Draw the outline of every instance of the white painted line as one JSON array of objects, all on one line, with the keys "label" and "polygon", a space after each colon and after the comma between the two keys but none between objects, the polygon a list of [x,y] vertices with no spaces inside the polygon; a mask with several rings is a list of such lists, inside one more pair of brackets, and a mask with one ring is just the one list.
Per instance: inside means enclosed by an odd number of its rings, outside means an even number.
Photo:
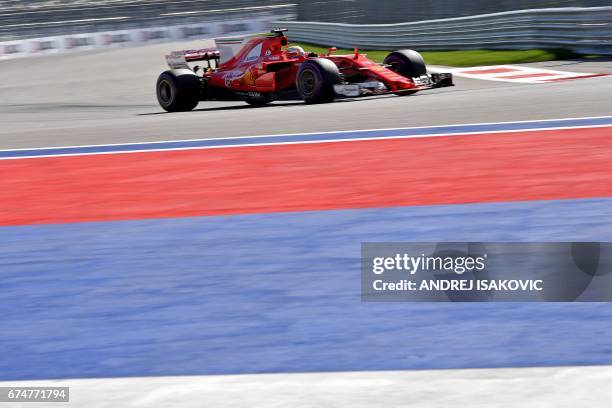
[{"label": "white painted line", "polygon": [[199,14],[220,13],[224,12],[245,11],[265,10],[272,9],[292,7],[296,4],[280,4],[278,5],[261,6],[257,6],[234,8],[222,9],[202,10],[190,11],[178,12],[166,13],[158,14],[161,16],[173,16],[190,15]]},{"label": "white painted line", "polygon": [[[358,129],[299,133],[267,134],[261,135],[209,138],[179,139],[168,139],[160,141],[147,141],[104,144],[51,146],[41,147],[10,149],[0,149],[0,152],[8,152],[31,151],[53,149],[97,147],[120,146],[131,146],[147,144],[160,144],[169,143],[192,142],[212,140],[254,139],[272,137],[321,135],[328,134],[339,134],[374,131],[387,131],[406,130],[406,131],[431,128],[446,128],[464,126],[478,126],[518,124],[537,122],[571,121],[580,120],[603,119],[612,119],[612,116],[596,116],[592,117],[581,117],[546,119],[537,119],[516,121],[464,123],[430,126],[418,126],[406,128],[401,127],[389,128]],[[574,125],[569,127],[555,127],[543,129],[534,129],[532,130],[562,129],[575,128]],[[580,126],[578,127],[606,127],[611,125]],[[439,133],[433,136],[441,136],[450,134]],[[488,131],[482,133],[496,133],[493,131]]]},{"label": "white painted line", "polygon": [[[0,157],[0,161],[5,160],[34,159],[40,158],[57,157],[87,156],[117,154],[146,153],[150,152],[195,150],[216,149],[236,148],[243,147],[258,147],[287,145],[310,144],[335,143],[353,142],[379,140],[412,139],[417,139],[439,137],[461,137],[488,134],[519,133],[524,133],[542,131],[599,128],[612,127],[612,125],[607,124],[603,125],[575,126],[525,129],[496,130],[454,133],[435,133],[424,135],[373,136],[369,137],[337,139],[323,140],[306,140],[282,142],[246,143],[230,145],[206,146],[183,147],[169,148],[156,148],[99,152],[52,154],[27,156],[9,157]],[[216,139],[203,139],[206,140],[218,140]]]},{"label": "white painted line", "polygon": [[12,24],[3,26],[4,28],[13,27],[23,27],[43,25],[62,25],[68,23],[96,22],[104,21],[123,20],[131,18],[123,15],[119,17],[95,18],[74,20],[70,20],[47,22],[30,23],[26,23]]}]

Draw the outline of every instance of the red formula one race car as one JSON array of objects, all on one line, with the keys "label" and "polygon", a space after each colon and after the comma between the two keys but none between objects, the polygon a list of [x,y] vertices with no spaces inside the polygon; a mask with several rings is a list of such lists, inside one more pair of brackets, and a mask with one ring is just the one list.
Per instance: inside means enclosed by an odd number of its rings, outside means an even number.
[{"label": "red formula one race car", "polygon": [[[389,53],[382,64],[372,61],[356,49],[352,55],[333,55],[334,47],[325,55],[305,52],[299,47],[290,45],[283,29],[275,29],[267,36],[258,36],[244,40],[216,40],[216,48],[172,52],[166,59],[171,69],[162,73],[158,79],[156,88],[158,101],[162,108],[170,112],[192,110],[201,100],[243,100],[254,106],[261,106],[290,93],[295,94],[307,103],[319,103],[332,101],[335,97],[351,97],[391,93],[399,95],[409,95],[420,90],[453,85],[451,73],[427,73],[426,65],[420,54],[412,50],[400,50]],[[196,66],[192,68],[189,63],[205,61],[205,66]]]}]

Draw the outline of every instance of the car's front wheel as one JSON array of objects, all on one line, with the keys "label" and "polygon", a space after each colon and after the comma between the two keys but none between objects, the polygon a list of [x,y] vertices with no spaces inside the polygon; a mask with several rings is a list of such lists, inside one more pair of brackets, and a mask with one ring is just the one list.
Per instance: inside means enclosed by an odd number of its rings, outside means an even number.
[{"label": "car's front wheel", "polygon": [[306,103],[322,103],[332,101],[335,95],[333,86],[340,83],[340,74],[338,68],[331,60],[320,58],[312,58],[301,63],[296,76],[296,88],[299,95]]},{"label": "car's front wheel", "polygon": [[176,69],[163,72],[158,78],[156,86],[156,93],[158,101],[161,107],[168,112],[189,111],[195,108],[199,102],[201,91],[201,80],[193,71],[186,69]]},{"label": "car's front wheel", "polygon": [[[416,51],[408,49],[393,51],[384,59],[383,64],[388,65],[391,70],[407,78],[417,78],[427,73],[427,70],[425,62],[421,55]],[[402,91],[396,92],[397,95],[403,96],[415,93],[417,91],[406,90]]]}]

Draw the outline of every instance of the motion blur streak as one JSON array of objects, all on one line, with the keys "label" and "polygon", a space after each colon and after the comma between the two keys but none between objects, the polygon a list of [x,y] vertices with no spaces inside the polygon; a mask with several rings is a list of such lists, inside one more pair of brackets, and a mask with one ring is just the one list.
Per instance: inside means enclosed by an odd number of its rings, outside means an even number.
[{"label": "motion blur streak", "polygon": [[462,203],[604,197],[612,195],[612,162],[611,127],[599,127],[430,138],[358,141],[352,142],[241,147],[235,148],[9,160],[0,162],[0,171],[11,176],[0,179],[0,225],[11,225],[235,214]]}]

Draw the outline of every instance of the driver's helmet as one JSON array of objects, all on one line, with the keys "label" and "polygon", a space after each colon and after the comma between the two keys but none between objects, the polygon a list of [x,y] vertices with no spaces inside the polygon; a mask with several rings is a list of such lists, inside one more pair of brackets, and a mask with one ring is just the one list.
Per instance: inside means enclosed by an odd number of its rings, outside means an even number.
[{"label": "driver's helmet", "polygon": [[305,53],[301,46],[291,46],[286,49],[286,53],[287,57],[292,58],[303,56]]}]

